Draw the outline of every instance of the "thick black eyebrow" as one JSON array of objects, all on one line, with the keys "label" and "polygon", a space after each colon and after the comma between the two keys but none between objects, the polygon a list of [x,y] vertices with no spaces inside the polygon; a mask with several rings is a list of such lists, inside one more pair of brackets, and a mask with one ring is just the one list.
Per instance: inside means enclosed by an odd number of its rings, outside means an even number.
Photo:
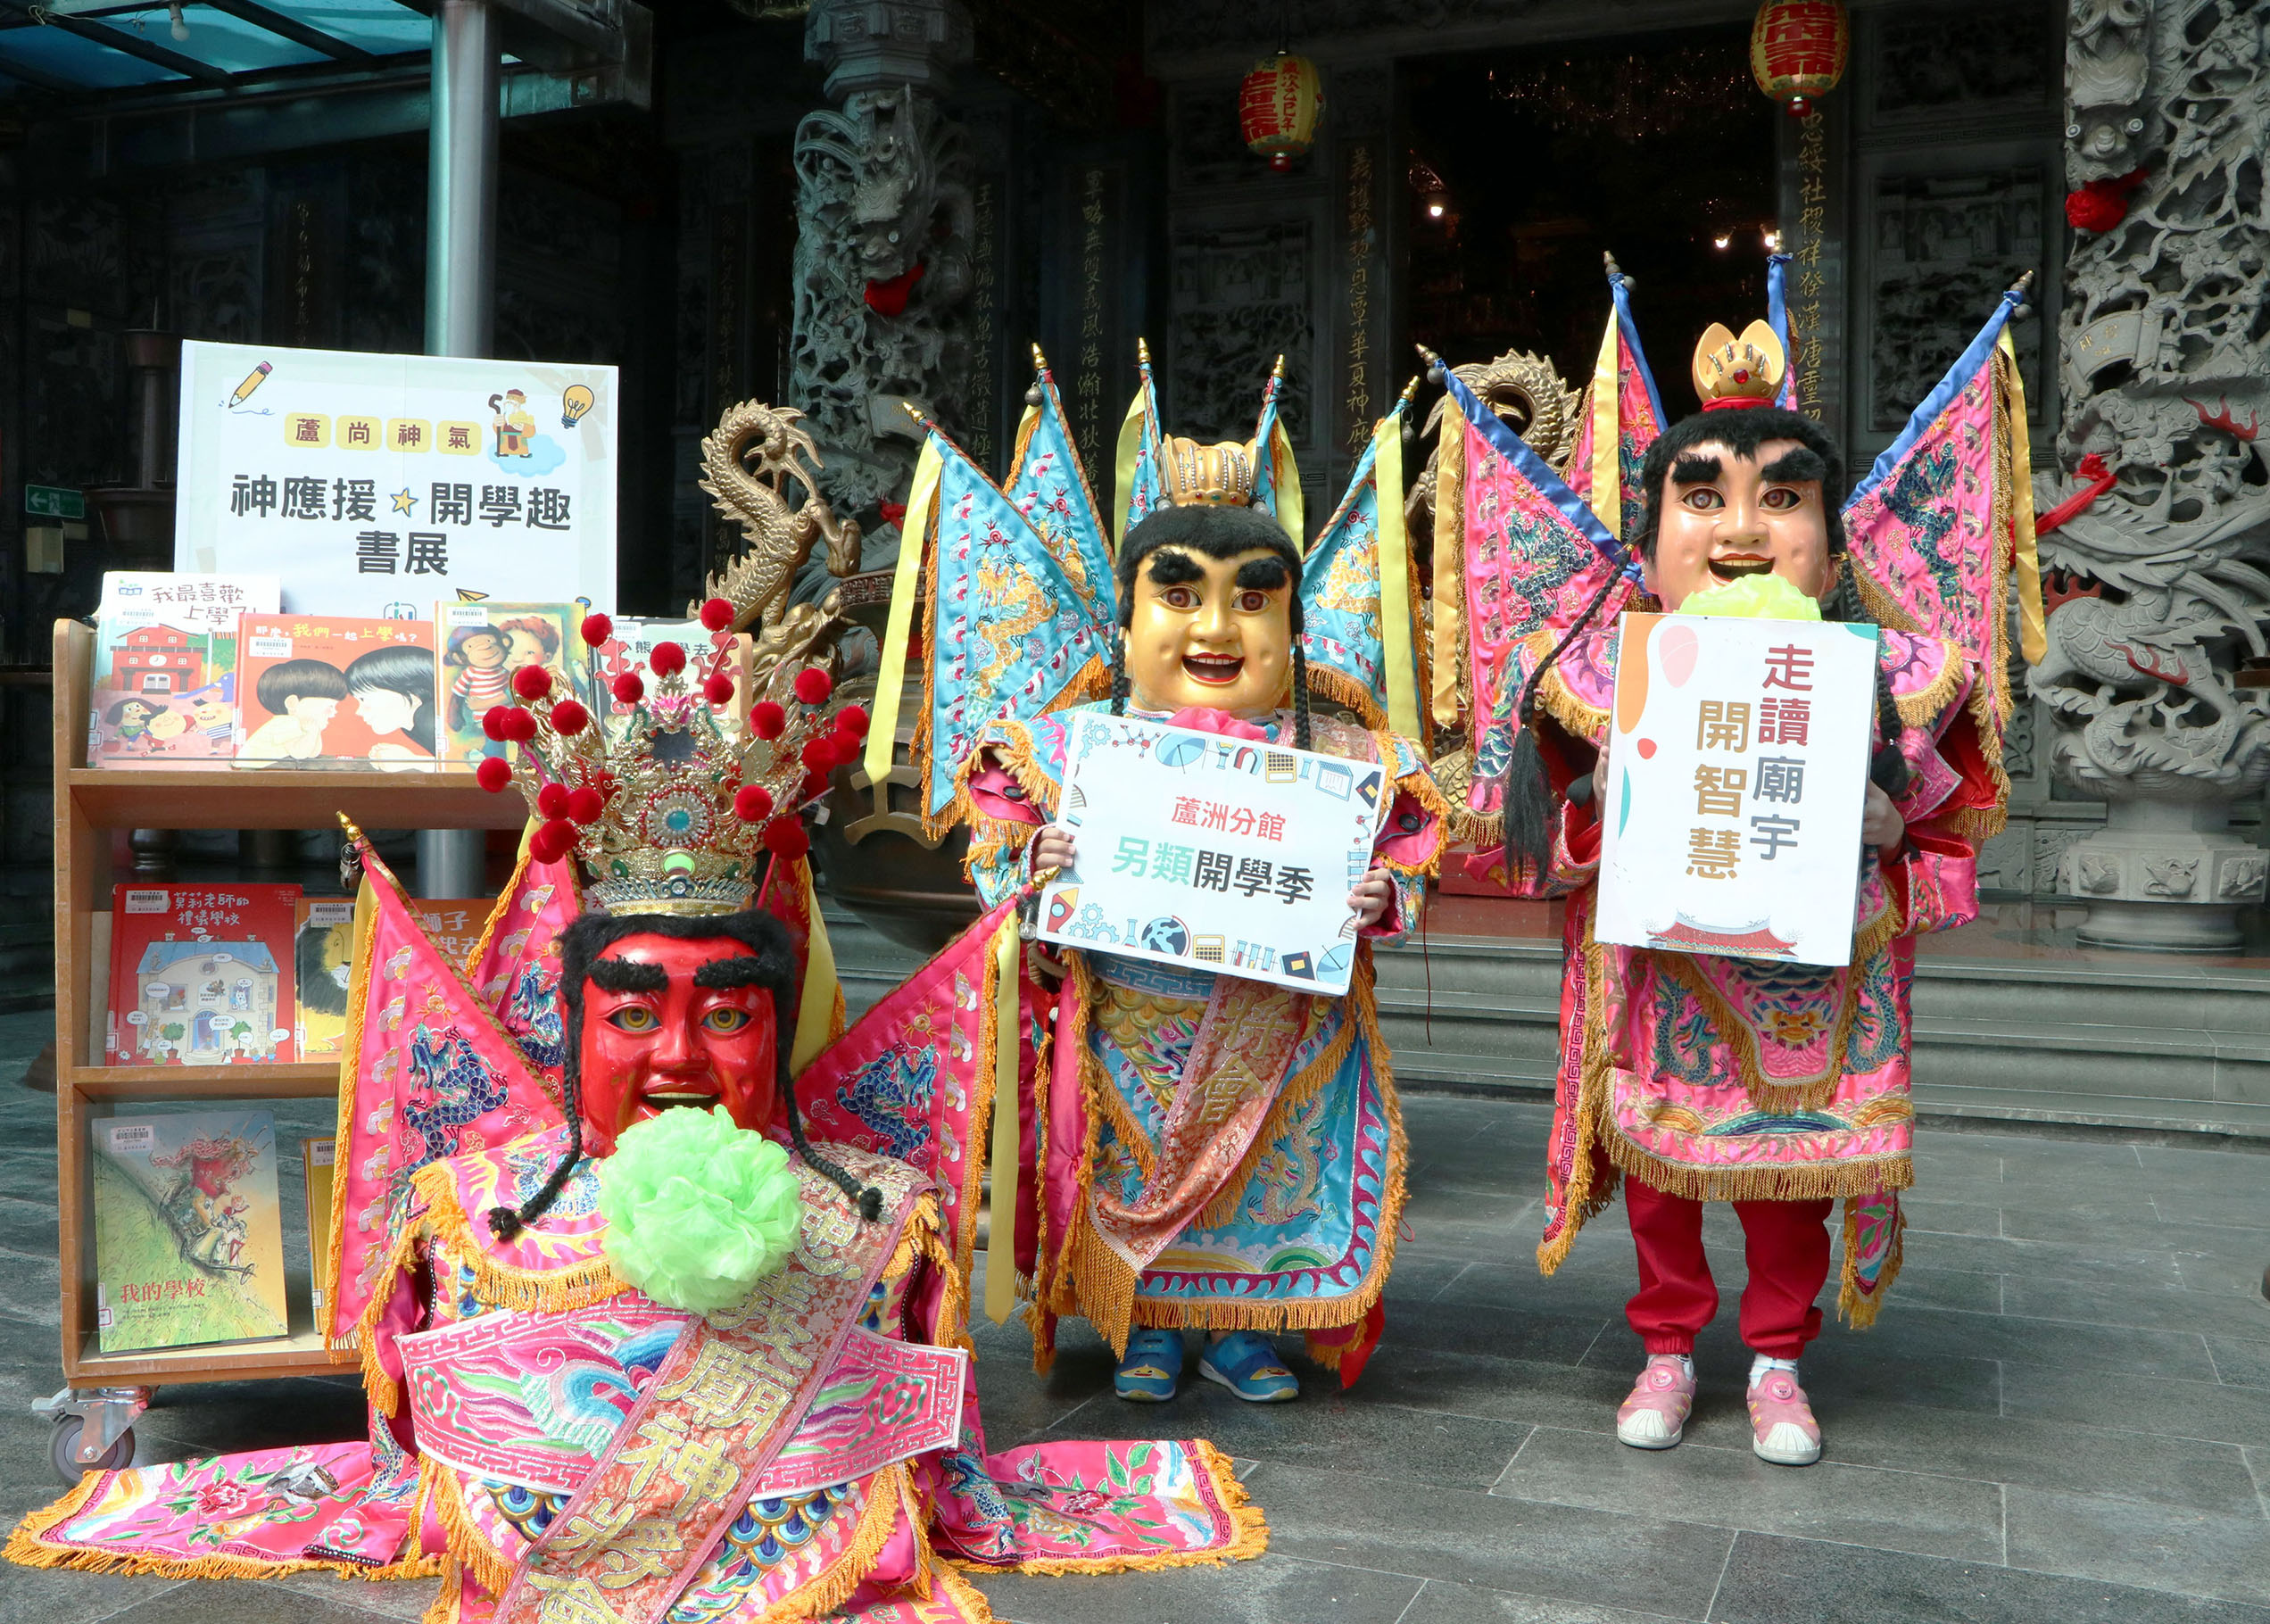
[{"label": "thick black eyebrow", "polygon": [[1181,551],[1163,548],[1150,555],[1148,578],[1156,585],[1164,587],[1203,580],[1204,570],[1197,561]]},{"label": "thick black eyebrow", "polygon": [[667,989],[668,977],[662,966],[638,961],[601,957],[592,961],[587,971],[588,979],[604,991],[611,993],[659,993]]},{"label": "thick black eyebrow", "polygon": [[1825,480],[1827,471],[1825,460],[1810,448],[1800,446],[1787,452],[1760,470],[1760,478],[1769,482],[1802,482]]},{"label": "thick black eyebrow", "polygon": [[733,957],[709,961],[699,965],[693,974],[693,983],[698,988],[721,990],[763,984],[767,980],[764,960],[746,955]]},{"label": "thick black eyebrow", "polygon": [[1717,457],[1689,454],[1682,454],[1675,461],[1670,471],[1670,479],[1676,485],[1699,485],[1714,483],[1721,477],[1722,465]]},{"label": "thick black eyebrow", "polygon": [[1287,585],[1291,577],[1283,559],[1272,556],[1251,559],[1239,568],[1234,584],[1237,589],[1274,590]]}]

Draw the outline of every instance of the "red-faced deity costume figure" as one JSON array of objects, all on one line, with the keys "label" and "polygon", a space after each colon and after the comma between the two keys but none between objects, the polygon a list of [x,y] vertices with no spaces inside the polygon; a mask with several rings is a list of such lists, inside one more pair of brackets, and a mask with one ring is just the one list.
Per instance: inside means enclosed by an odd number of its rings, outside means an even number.
[{"label": "red-faced deity costume figure", "polygon": [[[1834,443],[1793,405],[1783,336],[1760,321],[1739,337],[1715,326],[1696,350],[1694,372],[1704,410],[1666,428],[1630,323],[1625,284],[1611,267],[1615,304],[1584,435],[1564,481],[1452,377],[1444,454],[1458,487],[1478,717],[1470,819],[1488,849],[1472,866],[1524,895],[1568,897],[1562,1041],[1541,1267],[1556,1269],[1585,1221],[1623,1188],[1641,1280],[1628,1313],[1649,1361],[1619,1417],[1619,1437],[1645,1449],[1677,1444],[1694,1392],[1691,1349],[1719,1301],[1701,1244],[1702,1202],[1732,1201],[1748,1240],[1740,1331],[1755,1355],[1749,1396],[1757,1454],[1799,1466],[1818,1457],[1820,1432],[1796,1378],[1797,1356],[1819,1330],[1833,1204],[1844,1202],[1842,1312],[1858,1326],[1871,1322],[1901,1264],[1900,1192],[1911,1183],[1909,992],[1917,937],[1975,917],[1976,847],[2001,824],[2010,586],[2038,626],[2021,393],[2004,328],[2017,289],[1849,497]],[[1623,608],[1877,622],[1880,656],[1851,964],[1836,968],[1600,943],[1592,930],[1602,833],[1591,786],[1606,783],[1619,614]]]},{"label": "red-faced deity costume figure", "polygon": [[[1009,478],[999,487],[934,429],[925,456],[935,498],[911,519],[899,601],[921,594],[924,661],[914,753],[932,826],[970,825],[970,875],[989,907],[1030,891],[1039,874],[1081,861],[1061,801],[1073,731],[1111,713],[1144,717],[1251,743],[1314,750],[1381,767],[1370,869],[1348,899],[1353,918],[1336,949],[1354,967],[1346,998],[1321,997],[1227,972],[1193,939],[1181,965],[1114,954],[1123,923],[1088,904],[1072,928],[1083,942],[1051,962],[1052,1048],[1022,1069],[1022,1169],[1010,1203],[997,1166],[994,1214],[1016,1214],[1017,1272],[1044,1370],[1059,1314],[1084,1314],[1122,1356],[1116,1390],[1131,1400],[1169,1398],[1183,1371],[1185,1328],[1209,1330],[1200,1372],[1255,1402],[1292,1398],[1298,1390],[1268,1333],[1304,1330],[1312,1356],[1352,1382],[1375,1343],[1403,1198],[1404,1133],[1372,990],[1370,944],[1413,928],[1437,857],[1444,810],[1419,748],[1400,470],[1401,404],[1378,428],[1342,503],[1309,546],[1272,379],[1255,441],[1207,446],[1161,435],[1153,408],[1147,377],[1123,435],[1120,548],[1089,492],[1045,369],[1035,384]],[[897,622],[885,657],[884,693],[912,642]],[[1358,720],[1313,714],[1312,697],[1342,703]]]},{"label": "red-faced deity costume figure", "polygon": [[[88,1476],[65,1501],[27,1520],[8,1547],[19,1562],[248,1578],[319,1566],[371,1578],[441,1577],[435,1624],[742,1624],[813,1618],[946,1624],[992,1617],[963,1570],[1112,1570],[1255,1554],[1267,1536],[1222,1459],[1205,1444],[1158,1440],[987,1449],[970,1372],[963,1183],[943,1162],[938,1135],[908,1138],[909,1162],[862,1145],[808,1143],[791,1074],[791,1041],[820,1050],[806,1074],[833,1081],[856,1056],[935,1081],[940,1096],[974,1091],[949,970],[927,969],[829,1048],[841,1018],[806,947],[816,924],[798,812],[856,748],[862,716],[831,711],[824,672],[786,673],[742,726],[687,679],[674,644],[651,685],[617,683],[613,719],[527,672],[489,731],[520,750],[484,782],[517,780],[542,818],[476,962],[501,1009],[549,964],[559,973],[558,1080],[531,1063],[495,1012],[423,936],[383,865],[367,850],[330,1271],[335,1346],[360,1362],[373,1411],[369,1439]],[[590,874],[578,913],[571,853]]]}]

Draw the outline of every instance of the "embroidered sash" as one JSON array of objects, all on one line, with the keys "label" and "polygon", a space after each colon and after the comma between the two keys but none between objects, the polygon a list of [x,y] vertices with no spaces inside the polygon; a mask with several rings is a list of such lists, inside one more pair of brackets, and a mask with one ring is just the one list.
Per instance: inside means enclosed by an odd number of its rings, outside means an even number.
[{"label": "embroidered sash", "polygon": [[[656,1370],[693,1319],[634,1296],[563,1314],[492,1313],[401,1338],[420,1453],[468,1473],[551,1494],[571,1494],[592,1470]],[[949,1445],[957,1438],[969,1359],[961,1351],[892,1340],[859,1329],[848,1338],[792,1436],[750,1492],[753,1498],[775,1499],[866,1475],[891,1462]]]},{"label": "embroidered sash", "polygon": [[1135,1274],[1147,1268],[1211,1201],[1242,1164],[1316,1013],[1313,996],[1247,979],[1222,975],[1216,982],[1156,1148],[1152,1171],[1132,1202],[1122,1202],[1099,1186],[1090,1199],[1097,1234]]},{"label": "embroidered sash", "polygon": [[862,1153],[843,1157],[853,1176],[882,1189],[887,1205],[879,1222],[863,1223],[835,1187],[799,1163],[806,1213],[797,1253],[786,1267],[762,1282],[741,1306],[696,1320],[676,1343],[592,1472],[518,1567],[496,1607],[498,1624],[657,1624],[759,1485],[811,1404],[928,1184],[909,1169]]}]

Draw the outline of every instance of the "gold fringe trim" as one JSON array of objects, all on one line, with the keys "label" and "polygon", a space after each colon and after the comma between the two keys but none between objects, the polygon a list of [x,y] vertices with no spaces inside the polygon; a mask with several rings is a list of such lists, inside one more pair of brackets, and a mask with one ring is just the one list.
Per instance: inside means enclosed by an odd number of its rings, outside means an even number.
[{"label": "gold fringe trim", "polygon": [[402,1274],[416,1268],[422,1235],[422,1224],[413,1221],[397,1238],[380,1276],[381,1288],[373,1293],[359,1320],[355,1335],[367,1399],[380,1413],[392,1420],[399,1413],[402,1400],[398,1384],[384,1368],[379,1358],[377,1327],[391,1301],[393,1285]]},{"label": "gold fringe trim", "polygon": [[[1604,737],[1610,718],[1608,710],[1581,701],[1567,688],[1557,661],[1537,684],[1537,704],[1575,737],[1596,745]],[[1542,660],[1558,639],[1556,632],[1547,628],[1532,634],[1527,642],[1534,659]],[[1509,668],[1503,680],[1512,679]]]},{"label": "gold fringe trim", "polygon": [[953,1567],[971,1572],[1018,1572],[1034,1574],[1098,1574],[1214,1564],[1257,1557],[1268,1550],[1270,1534],[1265,1516],[1237,1479],[1230,1460],[1205,1439],[1190,1439],[1188,1444],[1197,1462],[1213,1483],[1232,1525],[1230,1544],[1210,1550],[1119,1555],[1107,1558],[1039,1558],[1010,1564],[989,1564],[961,1557],[949,1558]]},{"label": "gold fringe trim", "polygon": [[1900,1275],[1904,1261],[1904,1233],[1908,1222],[1904,1203],[1897,1208],[1893,1235],[1873,1290],[1864,1294],[1857,1289],[1852,1266],[1858,1224],[1857,1201],[1848,1197],[1843,1218],[1843,1248],[1838,1309],[1846,1324],[1856,1330],[1872,1328],[1893,1284]]},{"label": "gold fringe trim", "polygon": [[[82,1512],[97,1487],[112,1473],[84,1472],[79,1484],[54,1504],[26,1514],[11,1532],[2,1554],[10,1563],[34,1570],[70,1570],[93,1573],[181,1579],[265,1579],[303,1571],[323,1570],[348,1579],[379,1582],[434,1577],[443,1571],[441,1556],[412,1556],[375,1566],[318,1558],[256,1559],[221,1554],[188,1558],[169,1558],[135,1552],[99,1550],[46,1541],[43,1536]],[[413,1519],[407,1539],[414,1544],[418,1526]]]},{"label": "gold fringe trim", "polygon": [[[1104,1241],[1095,1226],[1089,1200],[1084,1190],[1065,1254],[1065,1269],[1076,1297],[1071,1311],[1084,1314],[1111,1348],[1115,1360],[1123,1358],[1136,1310],[1137,1271]],[[1178,1317],[1172,1322],[1180,1326],[1191,1322]]]},{"label": "gold fringe trim", "polygon": [[465,1569],[452,1561],[442,1572],[442,1588],[434,1595],[434,1604],[427,1610],[417,1624],[457,1624],[465,1615]]},{"label": "gold fringe trim", "polygon": [[1578,946],[1583,963],[1586,994],[1585,1028],[1578,1056],[1579,1075],[1574,1123],[1576,1140],[1569,1181],[1564,1190],[1564,1224],[1558,1237],[1541,1240],[1536,1252],[1541,1275],[1550,1277],[1566,1259],[1581,1228],[1614,1200],[1619,1172],[1611,1162],[1604,1188],[1594,1189],[1597,1147],[1609,1084],[1609,1035],[1603,1007],[1604,986],[1603,956],[1595,938],[1589,909],[1585,914]]},{"label": "gold fringe trim", "polygon": [[[1346,1018],[1322,1052],[1280,1090],[1236,1169],[1198,1214],[1196,1222],[1200,1227],[1217,1228],[1232,1221],[1261,1157],[1289,1129],[1291,1119],[1337,1072],[1353,1047],[1357,1023]],[[1372,988],[1369,952],[1359,952],[1349,995],[1355,997],[1360,985],[1368,995]],[[1304,1032],[1301,1043],[1306,1043],[1324,1000],[1311,999],[1310,1027]]]},{"label": "gold fringe trim", "polygon": [[1000,1624],[986,1598],[957,1573],[950,1563],[935,1560],[930,1578],[936,1591],[942,1592],[946,1599],[964,1614],[967,1624]]},{"label": "gold fringe trim", "polygon": [[1910,1188],[1914,1176],[1906,1153],[1810,1166],[1703,1170],[1665,1162],[1611,1131],[1603,1136],[1606,1152],[1620,1171],[1666,1194],[1697,1202],[1784,1201],[1862,1196],[1879,1190]]},{"label": "gold fringe trim", "polygon": [[832,1613],[847,1600],[869,1574],[903,1516],[910,1526],[917,1545],[918,1589],[926,1593],[932,1553],[907,1464],[897,1462],[881,1469],[874,1477],[870,1496],[850,1545],[821,1573],[781,1598],[763,1612],[758,1624],[792,1624]]},{"label": "gold fringe trim", "polygon": [[[956,771],[952,800],[936,816],[923,811],[925,837],[938,841],[957,825],[967,824],[973,836],[1000,841],[999,849],[1022,850],[1038,826],[993,816],[978,809],[969,787],[970,778],[989,762],[1007,772],[1026,793],[1029,804],[1040,813],[1044,822],[1056,815],[1062,786],[1039,766],[1030,733],[1023,722],[1003,721],[993,725],[1005,738],[973,751]],[[965,876],[974,880],[973,863],[977,854],[974,843],[964,859]]]},{"label": "gold fringe trim", "polygon": [[1308,684],[1312,696],[1340,706],[1354,714],[1367,729],[1379,730],[1387,725],[1388,717],[1370,688],[1340,670],[1313,662],[1306,665]]},{"label": "gold fringe trim", "polygon": [[450,1180],[447,1160],[431,1164],[412,1176],[412,1188],[426,1198],[428,1209],[418,1227],[437,1245],[448,1248],[471,1271],[476,1295],[489,1307],[550,1313],[568,1313],[625,1293],[632,1287],[615,1275],[603,1254],[566,1269],[538,1271],[522,1269],[496,1260],[485,1250],[485,1216],[478,1229],[462,1210]]},{"label": "gold fringe trim", "polygon": [[912,1206],[891,1254],[877,1280],[885,1281],[899,1279],[912,1269],[917,1259],[929,1255],[931,1239],[939,1233],[940,1200],[935,1190],[922,1192]]},{"label": "gold fringe trim", "polygon": [[500,1595],[510,1583],[516,1565],[505,1560],[476,1527],[463,1499],[461,1487],[446,1467],[431,1456],[421,1457],[419,1473],[420,1491],[443,1529],[449,1554],[471,1571],[485,1588]]}]

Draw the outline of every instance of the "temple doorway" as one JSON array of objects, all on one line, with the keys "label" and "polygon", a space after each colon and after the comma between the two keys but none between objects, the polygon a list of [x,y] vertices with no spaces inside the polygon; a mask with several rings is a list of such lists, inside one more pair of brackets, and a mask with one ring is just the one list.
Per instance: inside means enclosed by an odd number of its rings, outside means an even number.
[{"label": "temple doorway", "polygon": [[1573,388],[1590,377],[1608,303],[1601,254],[1610,250],[1635,283],[1634,306],[1667,411],[1674,420],[1695,409],[1687,361],[1696,337],[1714,319],[1736,329],[1765,313],[1765,257],[1777,244],[1776,109],[1751,80],[1745,23],[1673,33],[1569,42],[1416,62],[1404,68],[1409,196],[1406,333],[1455,364],[1490,358],[1510,348],[1543,353]]}]

